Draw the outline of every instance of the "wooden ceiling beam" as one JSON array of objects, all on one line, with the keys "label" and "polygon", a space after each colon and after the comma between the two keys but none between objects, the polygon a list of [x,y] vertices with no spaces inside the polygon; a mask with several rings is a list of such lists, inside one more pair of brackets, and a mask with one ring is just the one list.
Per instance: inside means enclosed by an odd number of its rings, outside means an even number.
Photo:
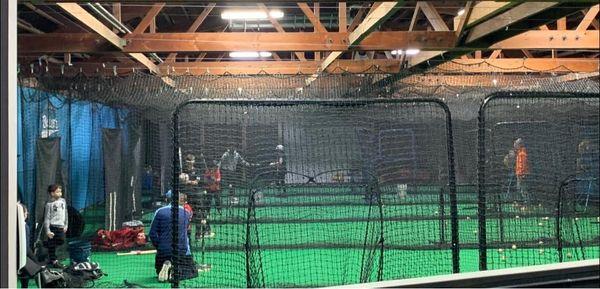
[{"label": "wooden ceiling beam", "polygon": [[363,7],[359,9],[352,21],[348,27],[348,32],[352,32],[360,24],[363,18],[368,11],[366,10],[369,8],[365,7]]},{"label": "wooden ceiling beam", "polygon": [[501,56],[501,50],[494,50],[491,55],[490,55],[488,59],[496,59]]},{"label": "wooden ceiling beam", "polygon": [[139,24],[137,26],[132,33],[135,34],[139,34],[144,33],[149,26],[154,22],[156,17],[160,12],[165,5],[165,3],[155,3],[146,14]]},{"label": "wooden ceiling beam", "polygon": [[600,4],[599,4],[592,7],[591,7],[585,15],[583,19],[579,24],[576,29],[578,31],[584,31],[588,29],[588,28],[592,23],[595,19],[599,12],[600,8]]},{"label": "wooden ceiling beam", "polygon": [[[513,7],[519,3],[516,1],[477,1],[477,3],[472,7],[470,16],[464,25],[464,29],[470,28],[499,14]],[[461,16],[456,16],[454,22],[455,23],[459,23]]]},{"label": "wooden ceiling beam", "polygon": [[[193,33],[197,31],[197,30],[208,16],[213,9],[216,5],[216,3],[209,3],[203,10],[199,16],[198,16],[187,30],[188,33]],[[175,62],[176,60],[177,53],[170,53],[167,58],[165,62]]]},{"label": "wooden ceiling beam", "polygon": [[[126,35],[123,40],[128,43],[121,48],[125,52],[138,52],[142,53],[157,52],[179,52],[262,51],[323,51],[330,52],[335,51],[356,50],[387,51],[396,49],[417,48],[424,50],[432,50],[449,49],[453,47],[456,36],[452,31],[441,32],[425,31],[377,31],[371,33],[359,42],[355,34],[353,39],[355,44],[351,46],[350,33],[328,32],[329,33],[291,32],[284,33],[268,32],[246,33],[241,32],[207,33],[166,33]],[[119,51],[111,48],[103,38],[93,33],[49,33],[51,34],[28,35],[23,34],[18,36],[19,53],[58,52],[81,52],[98,53]]]},{"label": "wooden ceiling beam", "polygon": [[297,3],[297,4],[312,24],[315,32],[327,32],[326,28],[321,23],[318,18],[313,11],[308,5],[307,3],[303,2],[302,2]]},{"label": "wooden ceiling beam", "polygon": [[[364,21],[353,31],[352,31],[348,37],[348,43],[350,47],[352,47],[359,44],[364,45],[363,40],[370,35],[376,27],[388,18],[396,11],[393,9],[403,1],[391,1],[389,2],[378,2],[374,3],[368,15],[366,16]],[[336,61],[343,52],[341,51],[336,51],[331,53],[321,62],[317,73],[324,71],[335,61]],[[318,74],[314,74],[306,80],[308,85],[317,78]],[[399,49],[398,48],[386,49],[387,50]],[[406,32],[410,34],[414,32]]]},{"label": "wooden ceiling beam", "polygon": [[[276,18],[271,17],[267,7],[264,3],[258,3],[259,8],[265,12],[268,17],[269,20],[277,32],[282,33],[286,33],[286,32]],[[304,52],[293,52],[300,61],[306,61],[305,55]]]},{"label": "wooden ceiling beam", "polygon": [[417,1],[417,5],[424,14],[435,31],[449,31],[448,27],[440,15],[431,2],[425,1]]},{"label": "wooden ceiling beam", "polygon": [[565,31],[553,30],[532,30],[520,34],[494,44],[489,47],[491,49],[540,49],[544,50],[553,49],[569,50],[576,49],[583,49],[600,50],[598,44],[600,40],[600,31],[596,30],[584,31],[579,31],[569,30]]},{"label": "wooden ceiling beam", "polygon": [[338,31],[341,32],[347,32],[347,11],[346,2],[339,2],[338,7]]},{"label": "wooden ceiling beam", "polygon": [[[70,15],[78,20],[86,26],[95,32],[114,46],[120,50],[122,50],[126,41],[122,39],[88,12],[76,3],[57,3],[57,5]],[[140,53],[129,53],[130,56],[144,65],[152,73],[158,73],[158,67],[144,55]],[[59,44],[65,45],[65,43],[61,43]]]},{"label": "wooden ceiling beam", "polygon": [[557,20],[557,29],[555,30],[567,30],[567,19],[568,18],[564,17]]},{"label": "wooden ceiling beam", "polygon": [[54,17],[50,15],[44,11],[40,9],[39,9],[32,4],[27,2],[26,2],[22,4],[26,5],[25,6],[39,15],[56,24],[61,26],[65,26],[65,24]]},{"label": "wooden ceiling beam", "polygon": [[[586,58],[536,58],[532,59],[512,58],[504,58],[502,59],[457,59],[441,64],[435,68],[433,72],[443,72],[448,78],[452,73],[461,74],[469,73],[489,77],[485,74],[503,72],[510,73],[554,72],[559,73],[591,73],[600,71],[598,63]],[[157,65],[161,75],[180,75],[184,74],[201,75],[208,73],[217,75],[230,74],[239,74],[248,75],[265,73],[274,74],[285,74],[292,75],[296,74],[311,75],[317,72],[320,68],[320,63],[313,61],[302,62],[280,61],[228,61],[226,62],[188,62],[166,63]],[[342,60],[338,59],[325,70],[329,73],[336,74],[348,72],[373,74],[390,73],[397,73],[401,68],[401,61],[397,59],[392,60],[386,59],[362,60]],[[118,73],[130,73],[132,68],[141,69],[145,68],[140,64],[107,63],[93,62],[79,62],[68,68],[76,70],[80,68],[86,72],[93,72],[97,70],[112,74],[114,68]],[[49,63],[50,71],[60,71],[60,65]]]},{"label": "wooden ceiling beam", "polygon": [[560,2],[525,2],[501,14],[474,27],[470,30],[465,43],[471,43],[499,30],[504,29],[511,24],[525,19],[531,16],[560,4]]}]

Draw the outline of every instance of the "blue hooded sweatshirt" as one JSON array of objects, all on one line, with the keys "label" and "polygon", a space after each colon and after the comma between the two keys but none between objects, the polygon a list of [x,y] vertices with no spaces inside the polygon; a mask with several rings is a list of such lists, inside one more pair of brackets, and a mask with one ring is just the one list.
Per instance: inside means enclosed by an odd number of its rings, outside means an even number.
[{"label": "blue hooded sweatshirt", "polygon": [[[172,213],[171,204],[157,209],[153,218],[149,234],[150,239],[153,245],[158,250],[157,255],[172,255]],[[178,210],[179,215],[178,219],[179,227],[178,233],[179,237],[179,246],[180,254],[191,255],[188,236],[187,235],[187,230],[189,223],[190,217],[189,213],[185,211],[183,207],[180,206]]]}]

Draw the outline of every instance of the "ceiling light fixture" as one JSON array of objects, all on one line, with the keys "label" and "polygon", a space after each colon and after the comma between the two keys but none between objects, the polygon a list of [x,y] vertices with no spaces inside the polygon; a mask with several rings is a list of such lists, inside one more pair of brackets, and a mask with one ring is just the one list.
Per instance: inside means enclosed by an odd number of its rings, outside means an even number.
[{"label": "ceiling light fixture", "polygon": [[256,58],[260,57],[264,58],[269,57],[273,54],[270,52],[265,52],[247,51],[237,51],[233,52],[230,52],[229,55],[232,58]]},{"label": "ceiling light fixture", "polygon": [[465,11],[466,10],[462,9],[458,11],[457,14],[458,16],[462,16],[465,12]]},{"label": "ceiling light fixture", "polygon": [[268,18],[269,15],[272,18],[279,19],[283,17],[284,13],[280,10],[272,10],[268,12],[261,10],[226,10],[221,13],[221,18],[225,20],[264,20]]},{"label": "ceiling light fixture", "polygon": [[408,49],[405,51],[406,55],[415,55],[419,53],[420,53],[420,49]]}]

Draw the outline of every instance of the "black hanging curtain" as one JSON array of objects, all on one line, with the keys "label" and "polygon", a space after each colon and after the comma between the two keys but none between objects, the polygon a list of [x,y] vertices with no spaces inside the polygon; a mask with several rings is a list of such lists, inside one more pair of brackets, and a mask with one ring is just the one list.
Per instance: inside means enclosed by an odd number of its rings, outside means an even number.
[{"label": "black hanging curtain", "polygon": [[123,196],[121,176],[122,168],[122,131],[119,129],[103,129],[102,134],[102,146],[104,165],[105,202],[106,211],[105,218],[105,228],[109,230],[116,230],[123,219],[123,212],[121,209],[121,205],[124,201]]},{"label": "black hanging curtain", "polygon": [[38,138],[36,144],[36,186],[35,209],[35,219],[39,222],[43,222],[43,213],[45,204],[48,199],[47,187],[53,184],[62,184],[61,175],[60,137],[54,137],[52,138]]}]

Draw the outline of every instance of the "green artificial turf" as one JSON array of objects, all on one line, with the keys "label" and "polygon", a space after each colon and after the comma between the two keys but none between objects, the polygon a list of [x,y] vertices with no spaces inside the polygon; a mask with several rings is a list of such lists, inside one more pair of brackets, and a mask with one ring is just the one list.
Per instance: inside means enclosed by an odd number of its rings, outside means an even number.
[{"label": "green artificial turf", "polygon": [[[377,205],[369,206],[365,201],[362,194],[348,195],[349,188],[338,187],[322,189],[323,196],[303,196],[320,188],[289,188],[286,197],[275,197],[276,192],[265,190],[262,202],[251,213],[251,221],[247,223],[248,209],[243,206],[245,199],[239,194],[241,205],[228,205],[224,194],[225,205],[219,214],[213,209],[211,217],[215,237],[192,241],[192,250],[196,263],[209,263],[213,268],[194,279],[181,282],[183,287],[245,287],[247,283],[246,229],[250,228],[250,264],[253,286],[288,287],[325,286],[377,281],[380,257],[380,236],[383,227],[384,246],[382,280],[388,280],[429,276],[452,273],[450,210],[447,197],[443,206],[438,203],[439,196],[435,194],[410,195],[402,199],[393,194],[383,195],[381,212]],[[556,247],[556,224],[552,209],[541,206],[532,206],[524,210],[511,204],[504,204],[499,207],[503,214],[501,231],[499,218],[490,217],[487,221],[488,269],[495,269],[554,263],[559,262]],[[92,252],[91,260],[100,263],[107,275],[96,283],[94,287],[121,287],[126,281],[149,287],[170,287],[169,283],[158,283],[154,269],[154,255],[117,256],[115,252]],[[600,234],[597,217],[581,217],[577,219],[565,217],[560,224],[565,246],[563,251],[564,261],[600,258],[598,246]],[[472,203],[472,196],[463,198],[458,207],[459,222],[460,272],[478,271],[479,266],[477,205]],[[95,216],[99,223],[103,222],[103,212],[101,208],[86,212],[86,216]],[[85,233],[89,236],[100,226],[89,222]],[[143,216],[147,227],[152,217],[151,211]],[[330,206],[321,204],[344,201],[344,205]],[[430,193],[439,191],[439,187],[421,189]],[[365,243],[368,249],[361,249]]]}]

